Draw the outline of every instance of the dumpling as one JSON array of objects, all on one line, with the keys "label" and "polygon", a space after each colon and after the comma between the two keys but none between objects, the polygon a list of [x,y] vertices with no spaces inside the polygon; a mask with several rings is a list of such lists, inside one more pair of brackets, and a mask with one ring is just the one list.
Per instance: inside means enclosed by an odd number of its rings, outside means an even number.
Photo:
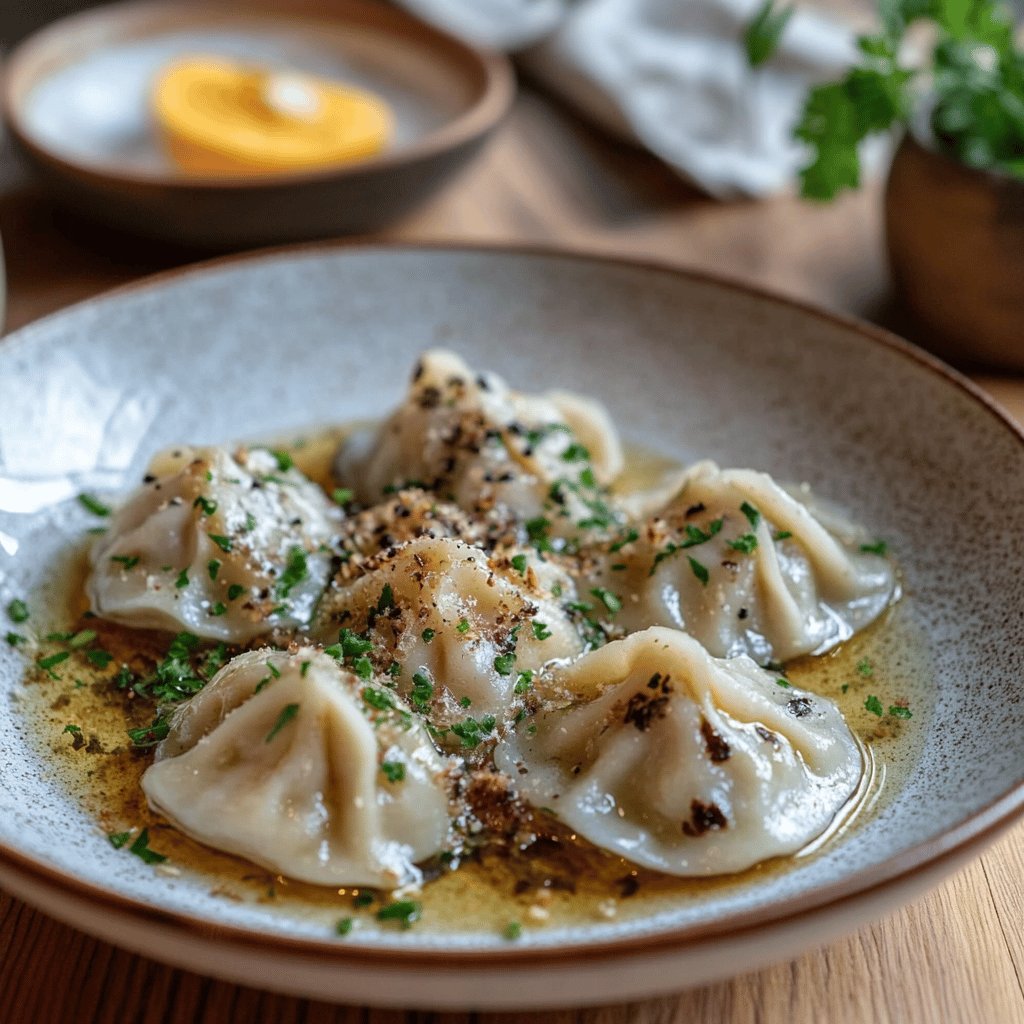
[{"label": "dumpling", "polygon": [[585,655],[555,677],[562,697],[576,702],[525,718],[496,753],[497,763],[529,803],[552,809],[562,822],[595,844],[646,867],[681,876],[701,876],[740,871],[771,857],[795,853],[825,830],[857,790],[864,769],[860,748],[838,709],[829,700],[778,682],[748,658],[715,659],[686,633],[654,627]]},{"label": "dumpling", "polygon": [[415,709],[428,715],[436,737],[453,747],[467,746],[504,723],[542,665],[579,654],[583,645],[575,626],[555,598],[573,599],[572,582],[563,572],[534,552],[493,556],[455,539],[423,537],[354,566],[345,564],[322,600],[312,635],[327,644],[337,641],[344,653],[366,658],[378,672],[390,672],[400,692],[409,696]]},{"label": "dumpling", "polygon": [[142,485],[113,517],[109,530],[93,547],[87,591],[94,613],[132,626],[188,631],[205,638],[242,643],[279,627],[292,628],[307,622],[330,573],[334,511],[321,491],[281,457],[263,449],[240,450],[232,454],[221,448],[179,448],[156,456]]},{"label": "dumpling", "polygon": [[360,885],[389,888],[421,880],[418,864],[447,848],[452,817],[449,804],[449,762],[437,753],[421,725],[396,694],[376,684],[362,681],[322,651],[307,647],[288,653],[267,649],[242,654],[226,665],[202,691],[174,712],[168,735],[157,748],[155,763],[145,772],[141,784],[151,806],[186,834],[214,848],[236,854],[289,877],[320,885]]},{"label": "dumpling", "polygon": [[532,540],[540,536],[568,537],[580,531],[610,526],[617,516],[604,490],[624,466],[621,445],[607,413],[592,401],[562,391],[545,396],[527,396],[511,390],[499,376],[473,372],[459,356],[444,350],[431,350],[419,359],[408,395],[400,407],[377,428],[355,435],[340,448],[335,472],[366,503],[374,503],[397,486],[419,485],[473,513],[495,516],[503,513],[522,524],[532,523]]},{"label": "dumpling", "polygon": [[689,470],[681,490],[665,509],[642,525],[621,532],[590,565],[589,575],[617,597],[614,624],[629,633],[655,624],[685,629],[718,657],[746,654],[762,664],[828,650],[877,618],[896,596],[896,580],[892,565],[880,555],[863,550],[865,535],[831,517],[826,528],[823,517],[776,484],[767,474],[743,469],[721,470],[712,462],[700,462]]}]

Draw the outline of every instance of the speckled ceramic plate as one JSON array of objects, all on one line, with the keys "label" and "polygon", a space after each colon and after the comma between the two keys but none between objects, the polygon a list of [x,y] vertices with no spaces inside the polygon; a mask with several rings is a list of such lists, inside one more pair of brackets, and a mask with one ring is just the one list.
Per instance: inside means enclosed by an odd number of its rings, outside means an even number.
[{"label": "speckled ceramic plate", "polygon": [[368,926],[337,939],[322,908],[304,911],[298,903],[225,898],[210,875],[188,870],[171,877],[112,847],[76,785],[68,740],[30,717],[18,650],[0,649],[0,883],[52,914],[111,941],[195,970],[310,996],[395,1006],[520,1008],[617,1000],[652,995],[751,968],[832,938],[916,895],[975,853],[1019,814],[1024,797],[1024,702],[1021,697],[1024,512],[1024,447],[1020,433],[965,382],[923,354],[873,329],[717,281],[663,268],[534,251],[307,248],[212,264],[91,301],[29,326],[0,344],[0,604],[29,593],[43,629],[49,593],[55,617],[60,604],[48,566],[81,541],[92,520],[73,496],[132,483],[153,449],[182,439],[203,442],[272,435],[378,414],[401,396],[407,369],[423,346],[445,344],[529,390],[560,384],[603,398],[629,439],[684,461],[698,455],[765,469],[789,481],[807,481],[887,540],[903,574],[904,599],[889,623],[870,690],[888,698],[911,692],[915,714],[878,764],[871,807],[809,856],[700,891],[623,907],[619,915],[528,928],[516,943],[470,925],[439,930],[428,919],[406,932]]}]

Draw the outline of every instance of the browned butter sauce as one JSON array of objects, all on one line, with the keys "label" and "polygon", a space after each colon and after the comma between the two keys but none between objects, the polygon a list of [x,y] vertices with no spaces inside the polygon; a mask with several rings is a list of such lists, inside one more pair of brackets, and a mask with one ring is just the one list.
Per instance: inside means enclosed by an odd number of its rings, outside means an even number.
[{"label": "browned butter sauce", "polygon": [[[860,827],[895,793],[918,760],[932,714],[931,677],[923,634],[913,618],[914,594],[907,594],[881,621],[826,656],[789,663],[786,674],[793,684],[834,700],[863,743],[868,768],[862,790],[826,836],[796,858],[777,858],[735,875],[683,880],[649,871],[593,846],[545,815],[537,814],[531,827],[538,838],[529,844],[503,837],[484,842],[453,869],[439,865],[427,872],[433,876],[413,898],[423,905],[417,930],[502,932],[511,921],[526,930],[597,920],[650,915],[682,900],[699,900],[759,883]],[[80,653],[56,667],[57,680],[33,670],[27,681],[23,712],[36,724],[35,737],[60,776],[105,834],[148,827],[151,848],[169,859],[151,870],[192,875],[224,899],[266,903],[293,917],[321,922],[328,937],[339,919],[354,918],[353,938],[361,928],[376,927],[374,912],[391,896],[374,893],[374,902],[361,907],[358,890],[323,888],[296,882],[190,840],[149,810],[139,783],[153,752],[133,749],[125,729],[150,723],[153,705],[116,689],[110,682],[116,666],[125,663],[143,670],[166,654],[168,636],[90,619],[84,624],[100,634],[96,644],[115,656],[110,668],[97,672]],[[65,617],[47,628],[63,629],[88,610],[83,591],[87,560],[84,547],[55,570],[46,606],[60,608]],[[331,490],[330,460],[346,428],[330,428],[274,446],[288,449],[301,471]],[[863,707],[868,695],[877,695],[885,707],[906,700],[913,712],[911,720],[878,717]],[[664,459],[633,451],[629,478],[637,486],[651,477],[638,467],[654,467],[659,474],[669,465]],[[71,722],[83,730],[80,739],[62,729]]]}]

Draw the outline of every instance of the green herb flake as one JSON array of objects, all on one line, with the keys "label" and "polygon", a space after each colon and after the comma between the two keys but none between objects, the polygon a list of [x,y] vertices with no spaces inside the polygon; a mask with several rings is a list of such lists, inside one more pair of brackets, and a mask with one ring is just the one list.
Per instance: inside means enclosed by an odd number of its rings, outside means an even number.
[{"label": "green herb flake", "polygon": [[695,577],[705,586],[708,584],[710,576],[709,569],[691,556],[687,556],[688,563]]},{"label": "green herb flake", "polygon": [[860,545],[861,552],[873,554],[883,557],[887,555],[888,547],[887,542],[883,540],[879,540],[871,544],[864,544]]},{"label": "green herb flake", "polygon": [[609,590],[600,587],[596,587],[591,589],[590,593],[602,603],[610,615],[615,615],[622,607],[621,599],[615,594]]},{"label": "green herb flake", "polygon": [[791,683],[787,680],[780,677],[775,680],[777,686],[784,688],[791,688]]},{"label": "green herb flake", "polygon": [[883,716],[883,705],[877,696],[871,694],[865,701],[863,707],[869,712],[879,717]]},{"label": "green herb flake", "polygon": [[547,639],[552,636],[552,632],[546,623],[535,620],[533,620],[531,626],[535,639],[542,641]]},{"label": "green herb flake", "polygon": [[69,659],[71,655],[69,651],[61,651],[39,659],[37,663],[40,668],[48,671],[57,665]]},{"label": "green herb flake", "polygon": [[332,499],[337,504],[343,506],[351,502],[354,497],[354,493],[352,489],[348,488],[335,488],[332,493]]},{"label": "green herb flake", "polygon": [[792,532],[787,530],[778,530],[773,535],[773,541],[780,542],[789,539],[793,536]]},{"label": "green herb flake", "polygon": [[281,450],[270,450],[277,464],[278,468],[281,472],[286,472],[294,466],[294,461],[292,457],[288,452]]},{"label": "green herb flake", "polygon": [[511,564],[515,570],[524,575],[527,568],[527,557],[523,554],[517,554],[511,558]]},{"label": "green herb flake", "polygon": [[209,608],[209,614],[214,617],[218,617],[224,615],[228,610],[226,605],[222,602],[217,601]]},{"label": "green herb flake", "polygon": [[361,695],[364,703],[373,708],[380,711],[394,710],[394,704],[390,695],[385,691],[366,686],[362,691]]},{"label": "green herb flake", "polygon": [[432,642],[436,635],[436,631],[430,628],[425,628],[420,635],[424,643],[428,644]]},{"label": "green herb flake", "polygon": [[533,670],[523,670],[518,676],[514,688],[514,693],[517,695],[525,694],[531,687],[533,679]]},{"label": "green herb flake", "polygon": [[17,624],[27,621],[30,613],[26,604],[23,600],[15,598],[8,603],[6,610],[8,616],[11,621]]},{"label": "green herb flake", "polygon": [[62,730],[62,734],[67,734],[69,733],[77,737],[82,735],[82,728],[76,724],[69,723],[64,726]]},{"label": "green herb flake", "polygon": [[104,504],[95,497],[86,493],[77,495],[77,499],[82,506],[94,515],[101,517],[106,517],[110,515],[112,510],[110,507]]},{"label": "green herb flake", "polygon": [[94,649],[86,652],[86,659],[93,665],[100,669],[106,669],[113,660],[113,655],[106,651],[101,649]]},{"label": "green herb flake", "polygon": [[401,762],[384,761],[381,765],[381,770],[389,783],[397,783],[402,782],[405,778],[405,764]]},{"label": "green herb flake", "polygon": [[750,524],[752,529],[756,529],[759,523],[761,516],[760,511],[744,500],[740,506],[740,510],[747,519]]},{"label": "green herb flake", "polygon": [[888,709],[888,714],[892,717],[899,719],[908,720],[913,717],[909,708],[903,705],[891,705]]},{"label": "green herb flake", "polygon": [[413,923],[419,920],[422,914],[422,905],[416,901],[406,900],[398,900],[381,907],[376,913],[377,920],[382,922],[393,921],[398,922],[403,929],[409,929]]},{"label": "green herb flake", "polygon": [[363,908],[372,904],[375,900],[376,894],[370,891],[361,891],[353,895],[353,905],[358,908]]},{"label": "green herb flake", "polygon": [[209,576],[212,581],[216,581],[222,563],[218,559],[213,559],[208,562],[207,568]]},{"label": "green herb flake", "polygon": [[279,598],[287,598],[293,588],[308,577],[308,569],[306,552],[298,547],[292,547],[289,552],[287,563],[277,584],[276,593]]},{"label": "green herb flake", "polygon": [[218,506],[217,502],[208,499],[201,495],[193,501],[193,507],[199,508],[204,515],[209,516],[213,515],[216,511]]},{"label": "green herb flake", "polygon": [[870,660],[865,657],[860,660],[856,665],[856,670],[859,675],[866,678],[872,677],[874,673],[874,669]]},{"label": "green herb flake", "polygon": [[27,643],[27,638],[23,635],[10,631],[8,631],[5,638],[8,645],[12,647],[22,644]]},{"label": "green herb flake", "polygon": [[311,661],[307,660],[301,661],[300,670],[300,676],[305,678],[311,665]]},{"label": "green herb flake", "polygon": [[76,650],[83,648],[95,641],[97,637],[97,631],[89,629],[85,629],[73,634],[68,641],[68,644],[71,649]]},{"label": "green herb flake", "polygon": [[335,933],[340,936],[346,936],[351,932],[354,924],[353,918],[349,917],[338,919],[335,926]]},{"label": "green herb flake", "polygon": [[430,678],[422,672],[418,672],[413,675],[413,684],[410,694],[410,700],[415,710],[423,712],[427,709],[434,695],[434,687]]},{"label": "green herb flake", "polygon": [[131,830],[118,833],[111,833],[107,835],[108,840],[115,849],[122,849],[131,837]]},{"label": "green herb flake", "polygon": [[466,618],[462,618],[455,627],[456,631],[460,634],[468,633],[471,627],[469,622]]},{"label": "green herb flake", "polygon": [[750,554],[754,552],[759,544],[755,533],[747,533],[728,543],[728,547],[743,554]]},{"label": "green herb flake", "polygon": [[209,539],[225,553],[230,553],[233,547],[233,543],[231,538],[227,536],[221,535],[208,534]]},{"label": "green herb flake", "polygon": [[561,456],[562,460],[568,462],[572,462],[589,461],[591,457],[589,450],[583,445],[577,442],[572,442],[563,452]]},{"label": "green herb flake", "polygon": [[264,743],[270,743],[285,726],[296,718],[300,709],[300,705],[296,703],[284,705],[273,727],[265,738]]},{"label": "green herb flake", "polygon": [[134,556],[116,555],[109,558],[113,562],[122,564],[122,571],[128,571],[135,567],[140,562],[140,556]]},{"label": "green herb flake", "polygon": [[495,657],[493,664],[495,671],[501,676],[511,676],[517,655],[513,652],[509,652]]},{"label": "green herb flake", "polygon": [[376,610],[378,614],[382,614],[386,611],[394,607],[394,598],[392,588],[390,584],[385,584],[382,590],[376,606]]},{"label": "green herb flake", "polygon": [[233,601],[240,597],[245,592],[245,588],[239,584],[232,584],[228,587],[227,594],[228,601]]},{"label": "green herb flake", "polygon": [[187,569],[182,569],[176,580],[175,585],[176,589],[183,589],[189,586],[189,581],[188,570]]},{"label": "green herb flake", "polygon": [[639,533],[635,528],[631,528],[617,540],[609,546],[609,553],[617,553],[625,546],[634,542],[639,539]]},{"label": "green herb flake", "polygon": [[743,43],[750,66],[756,68],[770,60],[777,50],[782,35],[794,11],[793,5],[776,11],[775,0],[765,0],[745,27],[743,35]]},{"label": "green herb flake", "polygon": [[511,921],[507,923],[502,931],[502,937],[509,941],[514,941],[519,939],[522,935],[522,926],[520,922],[516,921]]},{"label": "green herb flake", "polygon": [[167,860],[166,856],[150,849],[149,846],[149,839],[148,828],[143,828],[138,836],[129,848],[129,852],[140,858],[147,864],[156,864],[161,863]]}]

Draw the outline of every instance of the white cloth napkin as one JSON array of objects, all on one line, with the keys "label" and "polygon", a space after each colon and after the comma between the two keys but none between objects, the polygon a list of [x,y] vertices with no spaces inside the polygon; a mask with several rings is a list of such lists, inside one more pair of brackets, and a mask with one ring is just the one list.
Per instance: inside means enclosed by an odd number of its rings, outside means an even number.
[{"label": "white cloth napkin", "polygon": [[478,45],[516,52],[528,73],[606,130],[647,148],[714,197],[759,196],[789,186],[806,155],[790,135],[811,84],[838,76],[856,58],[852,28],[798,5],[774,58],[756,70],[749,67],[742,41],[745,26],[761,4],[759,0],[397,0],[407,10]]}]

